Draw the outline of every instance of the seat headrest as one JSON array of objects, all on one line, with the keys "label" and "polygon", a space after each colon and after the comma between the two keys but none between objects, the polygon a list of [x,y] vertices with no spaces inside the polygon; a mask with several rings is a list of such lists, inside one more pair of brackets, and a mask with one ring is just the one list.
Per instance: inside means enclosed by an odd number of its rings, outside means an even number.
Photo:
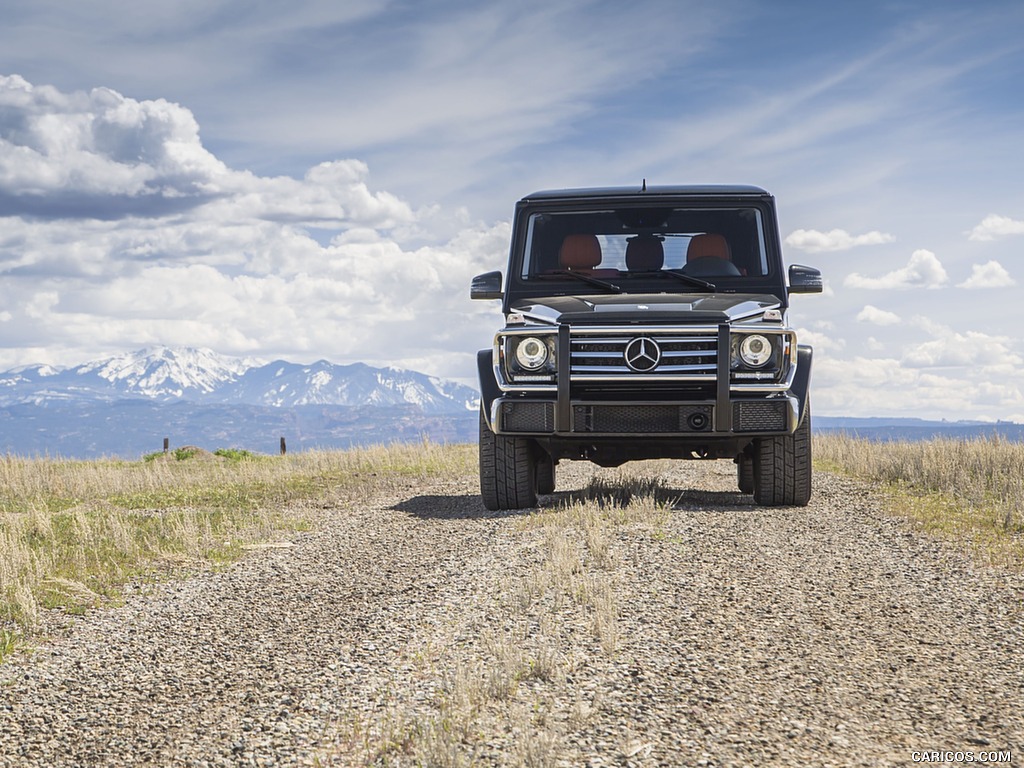
[{"label": "seat headrest", "polygon": [[565,237],[559,252],[559,262],[562,267],[568,269],[590,269],[601,263],[602,255],[600,244],[596,235],[590,234],[573,234]]},{"label": "seat headrest", "polygon": [[731,260],[731,253],[727,240],[720,234],[708,233],[694,236],[689,243],[687,253],[687,263],[700,258],[716,258],[726,260]]},{"label": "seat headrest", "polygon": [[662,241],[658,237],[644,236],[638,236],[629,240],[625,252],[625,261],[627,269],[633,271],[653,271],[660,270],[664,265],[664,250]]}]

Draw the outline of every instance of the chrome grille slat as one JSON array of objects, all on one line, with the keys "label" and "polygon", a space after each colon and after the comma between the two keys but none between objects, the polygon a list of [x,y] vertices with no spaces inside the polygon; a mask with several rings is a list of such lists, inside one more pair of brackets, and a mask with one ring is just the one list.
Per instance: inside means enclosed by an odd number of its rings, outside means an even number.
[{"label": "chrome grille slat", "polygon": [[[583,329],[570,336],[570,374],[591,383],[606,380],[624,380],[640,377],[647,381],[660,379],[686,381],[707,381],[714,378],[717,372],[718,338],[704,327],[690,335],[678,328],[662,331],[653,327],[623,329],[622,333],[605,331],[591,336]],[[643,337],[656,341],[661,351],[659,364],[651,371],[640,372],[632,370],[627,366],[624,357],[625,350],[631,341]]]},{"label": "chrome grille slat", "polygon": [[[573,367],[573,371],[577,373],[595,373],[612,372],[635,375],[627,366],[590,366],[581,365]],[[703,373],[707,372],[707,365],[663,365],[658,367],[657,371],[651,373],[646,375],[655,375],[659,372],[686,372]]]},{"label": "chrome grille slat", "polygon": [[663,351],[662,358],[674,357],[676,358],[697,357],[708,356],[710,352],[703,350],[697,350],[695,351]]}]

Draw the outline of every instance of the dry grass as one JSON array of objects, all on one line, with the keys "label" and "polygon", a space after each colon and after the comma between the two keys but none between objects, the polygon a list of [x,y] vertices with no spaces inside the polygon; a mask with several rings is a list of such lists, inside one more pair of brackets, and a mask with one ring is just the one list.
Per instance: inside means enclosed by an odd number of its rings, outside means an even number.
[{"label": "dry grass", "polygon": [[[488,763],[485,744],[497,734],[511,734],[510,758],[514,764],[543,767],[556,765],[570,731],[590,721],[602,706],[598,691],[585,695],[574,688],[573,675],[593,657],[616,658],[621,640],[617,583],[624,560],[615,545],[621,529],[644,530],[655,536],[672,514],[659,481],[622,471],[612,482],[596,483],[551,508],[544,508],[520,519],[516,527],[533,564],[513,580],[501,576],[500,598],[486,598],[486,626],[478,629],[477,639],[458,643],[438,642],[422,675],[440,681],[439,692],[426,712],[391,711],[390,717],[401,726],[405,739],[365,744],[364,761],[372,764],[462,766]],[[472,632],[461,631],[462,637],[474,637]]]},{"label": "dry grass", "polygon": [[835,470],[880,483],[892,499],[890,511],[914,519],[924,530],[966,545],[989,562],[1019,568],[1024,567],[1024,445],[996,438],[969,440],[936,439],[924,442],[897,442],[875,443],[840,435],[818,435],[815,440],[816,463],[822,468]]},{"label": "dry grass", "polygon": [[158,575],[236,559],[252,542],[271,541],[313,526],[322,507],[375,490],[470,471],[476,459],[473,446],[444,447],[425,443],[347,451],[296,453],[285,457],[254,457],[235,453],[222,458],[202,451],[178,461],[171,457],[145,461],[76,461],[0,457],[0,658],[38,630],[42,611],[57,608],[75,614],[118,599],[119,587],[131,579]]}]

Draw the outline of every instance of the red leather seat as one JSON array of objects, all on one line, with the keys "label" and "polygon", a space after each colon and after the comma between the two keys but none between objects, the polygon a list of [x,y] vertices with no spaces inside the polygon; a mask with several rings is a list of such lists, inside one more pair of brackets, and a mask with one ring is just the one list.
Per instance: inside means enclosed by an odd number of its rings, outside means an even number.
[{"label": "red leather seat", "polygon": [[602,252],[600,243],[596,235],[590,234],[572,234],[565,237],[559,251],[559,264],[564,269],[596,277],[613,277],[621,274],[615,269],[595,269],[602,261]]},{"label": "red leather seat", "polygon": [[687,263],[703,258],[714,258],[731,261],[731,253],[727,240],[720,234],[708,233],[694,236],[690,241],[687,252]]},{"label": "red leather seat", "polygon": [[686,263],[682,270],[685,274],[704,277],[723,276],[739,276],[743,274],[731,260],[731,251],[728,243],[723,235],[715,233],[707,233],[693,236],[688,244]]}]

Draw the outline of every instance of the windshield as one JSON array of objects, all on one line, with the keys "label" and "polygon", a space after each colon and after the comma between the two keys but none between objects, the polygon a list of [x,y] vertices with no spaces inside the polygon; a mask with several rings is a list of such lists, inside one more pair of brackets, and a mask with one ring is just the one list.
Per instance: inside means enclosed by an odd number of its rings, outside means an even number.
[{"label": "windshield", "polygon": [[691,276],[715,285],[733,287],[747,277],[764,277],[769,272],[760,210],[752,207],[706,208],[644,208],[630,207],[614,210],[534,213],[529,217],[526,247],[520,277],[527,281],[568,280],[569,272],[632,289],[630,282],[655,279],[678,280],[680,275]]}]

